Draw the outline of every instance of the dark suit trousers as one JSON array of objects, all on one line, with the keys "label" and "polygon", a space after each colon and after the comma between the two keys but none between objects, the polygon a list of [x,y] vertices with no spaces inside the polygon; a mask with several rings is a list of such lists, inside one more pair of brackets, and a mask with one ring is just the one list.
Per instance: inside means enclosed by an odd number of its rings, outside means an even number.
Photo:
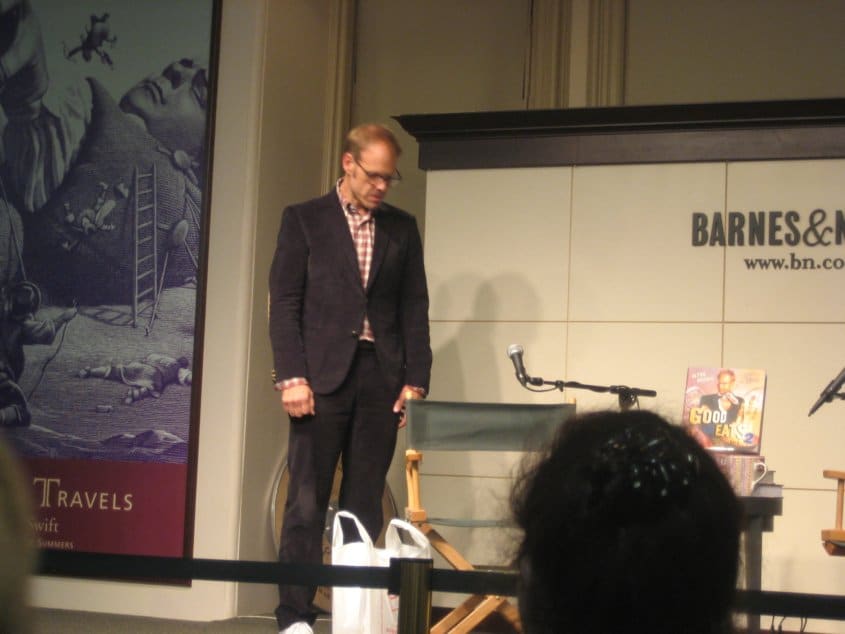
[{"label": "dark suit trousers", "polygon": [[[381,504],[387,471],[393,456],[397,434],[398,416],[391,411],[398,394],[382,374],[372,343],[360,343],[348,377],[338,390],[328,395],[315,395],[315,415],[291,420],[288,450],[289,487],[284,516],[279,555],[279,562],[322,563],[322,538],[327,508],[338,457],[342,456],[343,477],[338,508],[350,511],[358,517],[374,541],[381,531],[383,520]],[[316,590],[314,586],[279,585],[280,602],[275,614],[281,630],[296,621],[314,622],[316,614],[311,605]]]}]

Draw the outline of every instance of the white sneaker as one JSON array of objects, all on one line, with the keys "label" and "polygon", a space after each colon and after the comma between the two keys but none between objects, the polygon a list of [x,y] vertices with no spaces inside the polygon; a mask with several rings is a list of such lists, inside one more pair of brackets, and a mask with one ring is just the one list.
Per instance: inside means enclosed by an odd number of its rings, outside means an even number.
[{"label": "white sneaker", "polygon": [[286,628],[282,630],[280,630],[279,634],[313,634],[313,630],[305,621],[300,621],[292,624]]}]

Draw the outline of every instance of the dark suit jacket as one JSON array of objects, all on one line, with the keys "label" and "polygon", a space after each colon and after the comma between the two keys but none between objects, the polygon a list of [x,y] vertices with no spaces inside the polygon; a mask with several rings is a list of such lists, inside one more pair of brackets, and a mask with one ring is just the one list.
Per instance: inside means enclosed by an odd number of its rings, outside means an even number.
[{"label": "dark suit jacket", "polygon": [[365,313],[368,317],[374,334],[377,357],[386,376],[398,391],[404,383],[428,389],[432,357],[429,338],[428,297],[420,236],[413,217],[400,209],[384,204],[375,212],[375,240],[370,276],[365,289],[362,285],[356,251],[336,191],[325,196],[285,208],[270,276],[270,334],[277,380],[298,377],[306,377],[315,393],[327,394],[337,389],[348,373],[356,351]]}]

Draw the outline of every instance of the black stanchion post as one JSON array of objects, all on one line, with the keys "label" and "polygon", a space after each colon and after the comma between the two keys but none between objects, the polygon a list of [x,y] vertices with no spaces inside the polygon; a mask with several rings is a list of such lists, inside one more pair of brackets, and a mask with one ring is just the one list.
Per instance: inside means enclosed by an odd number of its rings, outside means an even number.
[{"label": "black stanchion post", "polygon": [[431,608],[431,592],[430,575],[433,565],[433,559],[405,558],[398,559],[399,567],[399,601],[398,634],[426,634],[430,631]]}]

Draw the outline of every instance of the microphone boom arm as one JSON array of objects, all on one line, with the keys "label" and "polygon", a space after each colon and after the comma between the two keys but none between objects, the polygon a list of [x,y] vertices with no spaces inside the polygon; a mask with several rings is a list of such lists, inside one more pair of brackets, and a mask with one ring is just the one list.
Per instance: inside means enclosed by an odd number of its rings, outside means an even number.
[{"label": "microphone boom arm", "polygon": [[637,404],[639,397],[656,397],[658,393],[654,390],[632,387],[621,385],[614,385],[606,386],[587,384],[576,381],[565,381],[561,380],[547,381],[541,378],[528,376],[527,379],[527,385],[538,386],[550,386],[562,392],[567,388],[582,389],[602,393],[609,393],[617,395],[619,404],[621,409],[626,410]]},{"label": "microphone boom arm", "polygon": [[[565,388],[584,389],[599,392],[617,394],[620,408],[626,410],[638,404],[638,396],[654,397],[658,394],[654,390],[618,385],[603,386],[587,384],[575,381],[565,381],[561,380],[547,381],[540,377],[532,377],[526,372],[523,360],[524,348],[518,344],[512,344],[507,348],[507,353],[513,364],[518,382],[527,390],[537,392],[551,391],[556,389],[563,392]],[[540,390],[531,388],[551,386],[551,389]]]}]

